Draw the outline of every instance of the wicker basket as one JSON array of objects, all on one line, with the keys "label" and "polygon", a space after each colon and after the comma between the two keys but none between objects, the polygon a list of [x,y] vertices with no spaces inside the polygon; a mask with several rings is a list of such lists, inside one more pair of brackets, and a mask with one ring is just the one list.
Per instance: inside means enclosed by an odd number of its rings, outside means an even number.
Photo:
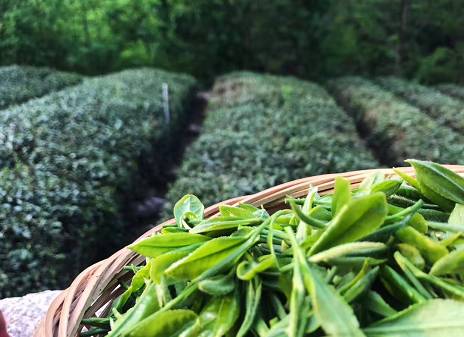
[{"label": "wicker basket", "polygon": [[[64,291],[53,301],[45,317],[41,322],[34,337],[72,337],[77,336],[82,327],[80,323],[83,318],[94,316],[96,312],[106,314],[111,303],[123,290],[119,285],[121,281],[127,279],[130,275],[122,269],[129,264],[140,264],[144,262],[144,258],[124,247],[110,257],[87,268],[75,279],[69,288]],[[395,175],[391,169],[370,170],[356,171],[339,174],[328,174],[300,179],[273,187],[253,195],[234,198],[207,208],[205,212],[208,218],[218,213],[218,207],[223,204],[234,205],[241,203],[248,203],[258,206],[263,206],[271,212],[282,207],[286,196],[302,197],[306,195],[310,186],[316,186],[321,194],[328,193],[333,190],[335,176],[345,176],[350,182],[353,187],[357,186],[365,177],[375,171],[382,172],[389,175]],[[448,165],[447,167],[460,174],[464,175],[464,166]],[[139,240],[148,236],[159,230],[163,225],[163,223],[144,234]],[[413,168],[400,168],[406,173],[413,174]],[[172,223],[172,219],[165,223]]]}]

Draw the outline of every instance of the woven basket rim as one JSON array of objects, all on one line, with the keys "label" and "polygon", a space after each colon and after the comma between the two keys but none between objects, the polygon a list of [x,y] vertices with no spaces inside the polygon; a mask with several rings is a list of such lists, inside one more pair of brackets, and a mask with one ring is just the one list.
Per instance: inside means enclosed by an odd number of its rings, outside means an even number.
[{"label": "woven basket rim", "polygon": [[[105,310],[111,302],[115,298],[122,292],[117,281],[127,273],[123,269],[126,265],[133,264],[139,265],[144,262],[144,258],[129,250],[126,246],[107,258],[88,267],[77,276],[68,288],[55,298],[35,332],[34,337],[77,337],[81,327],[80,323],[84,317],[90,317],[100,310]],[[205,217],[216,216],[220,205],[237,205],[241,203],[247,203],[271,209],[282,204],[283,199],[287,196],[301,197],[306,195],[310,186],[316,186],[322,195],[333,190],[335,177],[342,176],[348,179],[353,187],[357,186],[365,177],[374,172],[379,172],[392,176],[396,175],[392,169],[380,168],[312,176],[295,180],[275,186],[254,194],[232,198],[215,204],[205,209]],[[174,223],[175,219],[171,219],[154,227],[139,237],[134,243],[160,230],[164,225]],[[464,175],[464,165],[444,165],[458,174]],[[410,167],[400,167],[400,171],[414,175],[414,170]]]}]

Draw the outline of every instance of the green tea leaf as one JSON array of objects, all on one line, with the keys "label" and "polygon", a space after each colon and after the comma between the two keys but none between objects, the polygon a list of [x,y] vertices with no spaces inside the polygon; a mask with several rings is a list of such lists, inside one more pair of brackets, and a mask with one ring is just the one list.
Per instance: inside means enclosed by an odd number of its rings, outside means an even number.
[{"label": "green tea leaf", "polygon": [[156,313],[144,319],[134,326],[128,336],[131,337],[178,337],[183,332],[192,327],[195,323],[197,316],[192,310],[179,309],[177,310],[170,310]]},{"label": "green tea leaf", "polygon": [[402,181],[398,180],[386,180],[376,184],[371,188],[371,192],[373,193],[378,192],[382,192],[388,196],[395,194],[396,192],[400,187],[402,183]]},{"label": "green tea leaf", "polygon": [[179,281],[184,280],[192,280],[208,271],[206,277],[212,276],[213,271],[219,271],[233,264],[255,243],[258,238],[254,236],[247,237],[243,236],[232,236],[228,237],[221,237],[213,239],[209,241],[184,258],[171,265],[165,272],[166,275]]},{"label": "green tea leaf", "polygon": [[369,175],[363,180],[359,186],[356,191],[356,195],[362,195],[369,194],[372,192],[372,188],[376,185],[383,182],[385,180],[385,176],[382,172],[375,171],[375,172]]},{"label": "green tea leaf", "polygon": [[238,217],[243,219],[248,218],[254,218],[258,217],[261,218],[265,218],[269,216],[267,212],[262,208],[258,208],[252,205],[248,204],[240,204],[242,205],[236,206],[223,205],[219,206],[219,211],[222,216],[229,216]]},{"label": "green tea leaf", "polygon": [[195,244],[175,249],[162,254],[151,260],[150,277],[154,282],[158,284],[160,283],[165,270],[174,263],[192,252],[199,247],[201,243],[199,244]]},{"label": "green tea leaf", "polygon": [[183,233],[188,232],[188,229],[175,226],[166,226],[162,228],[160,232],[162,234],[179,233]]},{"label": "green tea leaf", "polygon": [[203,331],[199,334],[199,337],[219,337],[223,336],[232,329],[240,314],[240,303],[238,293],[235,292],[229,295],[218,297],[212,297],[200,314],[200,323]]},{"label": "green tea leaf", "polygon": [[331,211],[328,210],[322,206],[318,205],[310,210],[309,215],[311,217],[325,222],[329,222],[332,218],[332,214]]},{"label": "green tea leaf", "polygon": [[287,200],[298,219],[303,222],[313,227],[319,228],[323,228],[327,227],[325,222],[318,219],[314,218],[309,215],[304,213],[300,207],[296,204],[294,200],[290,199]]},{"label": "green tea leaf", "polygon": [[352,302],[369,290],[376,278],[379,271],[379,267],[376,267],[369,271],[361,278],[343,293],[343,296],[348,303]]},{"label": "green tea leaf", "polygon": [[[422,233],[426,233],[428,229],[428,224],[424,217],[420,214],[419,213],[415,213],[410,220],[410,225],[420,232]],[[405,208],[395,206],[390,204],[388,204],[389,215],[390,214],[397,214],[405,210],[403,209]]]},{"label": "green tea leaf", "polygon": [[398,252],[394,252],[394,257],[398,264],[403,268],[407,268],[416,278],[431,284],[438,287],[455,296],[459,298],[464,299],[464,287],[448,281],[439,277],[433,275],[427,274],[416,267],[407,259]]},{"label": "green tea leaf", "polygon": [[156,284],[152,284],[147,286],[140,297],[137,299],[136,304],[123,315],[117,318],[115,322],[112,327],[111,332],[105,337],[114,337],[127,336],[127,334],[131,332],[135,324],[136,324],[152,314],[159,309],[158,302],[156,296]]},{"label": "green tea leaf", "polygon": [[397,272],[389,266],[385,266],[382,270],[382,275],[381,280],[386,288],[390,293],[394,297],[403,302],[421,303],[427,299],[419,291],[408,282]]},{"label": "green tea leaf", "polygon": [[198,234],[202,233],[221,232],[229,230],[235,230],[241,226],[253,226],[261,223],[264,220],[261,218],[240,218],[228,216],[226,217],[222,216],[203,221],[188,232]]},{"label": "green tea leaf", "polygon": [[[414,167],[420,187],[420,191],[431,200],[445,208],[451,210],[456,202],[457,203],[464,204],[464,178],[441,165],[431,162],[415,160],[410,159],[406,161]],[[434,193],[427,193],[431,191]]]},{"label": "green tea leaf", "polygon": [[[311,210],[313,206],[313,204],[317,191],[316,189],[312,188],[310,188],[306,197],[303,205],[301,209],[301,213],[307,215],[308,215]],[[308,228],[307,224],[304,220],[300,219],[300,220],[297,227],[297,234],[296,234],[298,242],[302,242],[306,240],[308,235],[308,231],[310,231],[310,228]]]},{"label": "green tea leaf", "polygon": [[364,329],[367,337],[449,337],[460,336],[464,330],[464,304],[458,301],[439,299],[433,299],[422,303],[414,305],[402,311],[395,315],[375,323]]},{"label": "green tea leaf", "polygon": [[327,262],[340,257],[353,254],[357,255],[366,256],[373,254],[378,254],[379,252],[386,251],[387,247],[384,243],[378,242],[353,242],[339,245],[328,249],[316,254],[312,255],[309,259],[309,261],[314,263]]},{"label": "green tea leaf", "polygon": [[366,260],[357,274],[355,276],[354,270],[347,273],[341,278],[344,280],[337,285],[338,286],[337,291],[342,295],[343,295],[345,291],[354,285],[367,274],[370,269],[370,266],[367,260]]},{"label": "green tea leaf", "polygon": [[254,278],[253,280],[247,283],[246,304],[245,316],[244,317],[241,325],[235,337],[244,337],[251,328],[257,313],[261,299],[262,289],[262,281],[258,278]]},{"label": "green tea leaf", "polygon": [[363,304],[365,304],[368,310],[372,311],[373,312],[385,317],[388,317],[397,313],[397,311],[392,308],[377,292],[370,290],[372,291],[368,291],[366,296],[364,299]]},{"label": "green tea leaf", "polygon": [[425,266],[425,261],[418,249],[414,246],[410,244],[401,243],[397,245],[397,246],[402,255],[406,257],[412,263],[417,267],[422,270]]},{"label": "green tea leaf", "polygon": [[[292,291],[291,289],[289,304],[289,321],[287,329],[287,333],[289,337],[300,337],[304,336],[304,327],[299,323],[303,320],[306,320],[306,317],[301,317],[301,311],[304,304],[305,299],[306,295],[306,290],[303,278],[303,271],[304,265],[299,260],[295,260],[293,264]],[[301,254],[295,252],[299,248],[295,237],[295,241],[291,243],[294,245],[293,251],[295,257],[295,254]],[[293,231],[291,235],[293,236]]]},{"label": "green tea leaf", "polygon": [[365,336],[359,328],[359,324],[354,314],[352,309],[336,291],[332,286],[328,285],[313,267],[308,265],[305,275],[305,284],[310,294],[315,314],[323,329],[327,334],[337,336]]},{"label": "green tea leaf", "polygon": [[464,233],[464,225],[458,225],[439,222],[430,221],[429,224],[430,227],[436,230],[437,230],[445,232]]},{"label": "green tea leaf", "polygon": [[444,246],[437,242],[431,239],[427,236],[419,232],[412,227],[408,226],[400,229],[396,233],[397,238],[401,241],[417,248],[426,260],[431,263],[435,262],[444,256],[448,254],[448,250]]},{"label": "green tea leaf", "polygon": [[399,176],[408,184],[417,190],[420,190],[420,186],[419,183],[416,178],[413,177],[408,175],[400,170],[401,169],[393,168],[393,171]]},{"label": "green tea leaf", "polygon": [[211,238],[199,234],[183,233],[171,233],[167,234],[157,234],[133,244],[128,248],[144,256],[151,257],[156,257],[175,248],[178,248],[208,241]]},{"label": "green tea leaf", "polygon": [[124,307],[127,302],[133,293],[137,292],[140,289],[145,285],[145,280],[150,277],[150,273],[151,265],[152,261],[148,261],[146,265],[137,271],[132,278],[130,286],[127,289],[117,300],[115,303],[114,308],[120,312]]},{"label": "green tea leaf", "polygon": [[464,205],[462,204],[456,204],[453,210],[450,215],[448,220],[448,224],[453,225],[464,225]]},{"label": "green tea leaf", "polygon": [[326,249],[345,243],[356,241],[376,231],[383,223],[387,214],[387,204],[385,194],[378,192],[353,200],[342,208],[310,250],[310,254],[312,255]]},{"label": "green tea leaf", "polygon": [[405,208],[397,212],[396,211],[397,209],[388,206],[389,212],[393,212],[394,214],[387,216],[386,221],[387,222],[391,222],[398,221],[405,217],[409,215],[413,216],[419,210],[420,210],[423,205],[424,204],[422,200],[420,199],[413,205],[407,208]]},{"label": "green tea leaf", "polygon": [[409,224],[410,224],[414,215],[409,215],[397,222],[389,225],[385,225],[371,234],[363,238],[363,240],[370,241],[386,241],[392,236],[400,229],[405,227]]},{"label": "green tea leaf", "polygon": [[430,271],[431,274],[437,276],[449,274],[460,274],[464,272],[464,249],[462,248],[450,253],[444,256],[435,262]]},{"label": "green tea leaf", "polygon": [[332,216],[335,216],[341,210],[343,206],[347,204],[351,201],[350,182],[346,178],[340,177],[335,178],[335,192],[332,199]]},{"label": "green tea leaf", "polygon": [[177,226],[189,228],[188,223],[190,221],[199,221],[203,219],[204,213],[204,206],[201,202],[195,195],[188,194],[183,197],[175,204],[174,209],[174,216],[176,220]]},{"label": "green tea leaf", "polygon": [[314,313],[316,317],[323,329],[328,335],[350,337],[360,337],[365,335],[359,327],[359,323],[351,307],[335,289],[325,281],[316,269],[312,265],[308,263],[301,248],[296,241],[293,233],[289,228],[285,228],[292,241],[292,247],[295,261],[294,263],[299,265],[305,286],[310,295]]},{"label": "green tea leaf", "polygon": [[276,260],[274,255],[264,255],[260,257],[258,261],[242,261],[237,267],[237,277],[242,280],[249,281],[255,277],[258,273],[263,272],[268,269],[272,267],[276,266]]},{"label": "green tea leaf", "polygon": [[395,252],[394,257],[398,265],[402,269],[403,274],[414,288],[418,292],[426,299],[430,299],[434,297],[426,288],[415,274],[410,268],[409,266],[413,266],[416,270],[421,270],[413,264],[411,260],[410,260],[404,256],[399,252]]},{"label": "green tea leaf", "polygon": [[219,275],[199,281],[198,284],[198,288],[203,292],[213,296],[221,296],[226,295],[230,293],[235,289],[236,286],[235,273],[233,268],[229,273],[225,275]]}]

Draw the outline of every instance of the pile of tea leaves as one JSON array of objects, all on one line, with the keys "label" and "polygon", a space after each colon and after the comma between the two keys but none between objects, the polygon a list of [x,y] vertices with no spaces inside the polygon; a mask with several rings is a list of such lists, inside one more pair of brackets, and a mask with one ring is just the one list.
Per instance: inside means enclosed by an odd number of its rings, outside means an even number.
[{"label": "pile of tea leaves", "polygon": [[167,225],[158,233],[131,246],[132,250],[146,257],[146,265],[130,267],[134,275],[125,292],[114,302],[109,317],[90,318],[83,321],[85,328],[82,336],[105,335],[109,337],[208,336],[256,336],[265,337],[290,336],[445,337],[461,336],[464,328],[464,178],[437,163],[414,160],[407,160],[415,169],[417,179],[397,170],[398,177],[375,172],[352,190],[348,180],[340,177],[335,180],[335,192],[330,195],[319,195],[315,188],[310,188],[306,199],[287,197],[288,208],[269,214],[266,210],[245,203],[235,207],[222,205],[217,216],[205,219],[203,204],[193,195],[185,195],[174,207],[175,225]]}]

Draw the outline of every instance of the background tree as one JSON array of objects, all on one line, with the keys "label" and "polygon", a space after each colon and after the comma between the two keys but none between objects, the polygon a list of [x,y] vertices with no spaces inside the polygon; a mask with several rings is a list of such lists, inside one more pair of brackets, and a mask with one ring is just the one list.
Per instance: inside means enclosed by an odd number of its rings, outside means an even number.
[{"label": "background tree", "polygon": [[448,81],[464,82],[464,50],[464,0],[276,0],[272,1],[224,0],[144,0],[24,0],[20,1],[4,0],[0,2],[0,64],[20,64],[43,65],[91,74],[103,73],[134,66],[153,66],[191,73],[205,80],[230,70],[245,69],[293,75],[313,79],[318,79],[347,74],[372,75],[397,74],[429,83]]}]

